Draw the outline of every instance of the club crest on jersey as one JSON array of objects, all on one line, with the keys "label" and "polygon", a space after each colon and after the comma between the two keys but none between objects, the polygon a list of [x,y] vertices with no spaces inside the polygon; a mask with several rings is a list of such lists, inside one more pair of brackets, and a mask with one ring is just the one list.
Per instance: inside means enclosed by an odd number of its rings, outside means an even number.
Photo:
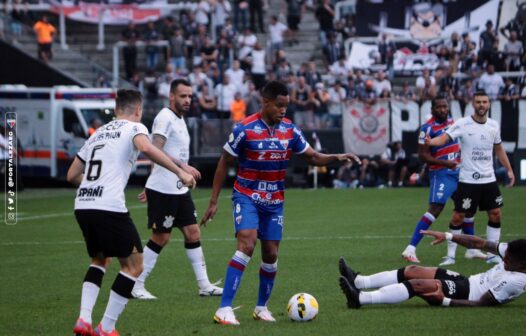
[{"label": "club crest on jersey", "polygon": [[260,134],[264,131],[263,130],[259,125],[256,125],[253,129],[253,130],[256,134]]},{"label": "club crest on jersey", "polygon": [[280,142],[282,146],[283,149],[287,149],[288,147],[289,141],[287,140],[280,140]]},{"label": "club crest on jersey", "polygon": [[9,127],[9,128],[13,129],[16,123],[16,119],[7,119],[6,122]]},{"label": "club crest on jersey", "polygon": [[183,188],[183,184],[181,180],[177,181],[176,185],[177,189],[181,189]]},{"label": "club crest on jersey", "polygon": [[471,206],[472,199],[470,198],[464,198],[463,201],[462,208],[465,209],[469,209]]},{"label": "club crest on jersey", "polygon": [[501,205],[503,202],[503,196],[499,195],[501,196],[497,196],[495,200],[496,204]]},{"label": "club crest on jersey", "polygon": [[167,228],[167,229],[172,227],[173,225],[174,217],[170,215],[169,216],[165,216],[165,219],[163,223],[163,227]]},{"label": "club crest on jersey", "polygon": [[286,127],[285,127],[282,125],[280,125],[278,129],[279,132],[282,133],[286,133],[287,131]]}]

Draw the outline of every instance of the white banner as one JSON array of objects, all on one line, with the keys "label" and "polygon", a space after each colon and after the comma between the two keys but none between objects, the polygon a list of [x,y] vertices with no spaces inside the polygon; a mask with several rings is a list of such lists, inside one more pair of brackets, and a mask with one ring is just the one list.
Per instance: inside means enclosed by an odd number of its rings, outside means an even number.
[{"label": "white banner", "polygon": [[[407,101],[391,100],[391,110],[392,134],[391,141],[402,141],[402,135],[403,131],[413,131],[419,128],[420,124],[419,119],[420,108],[418,104],[413,101]],[[407,115],[403,116],[403,111],[405,111]]]},{"label": "white banner", "polygon": [[389,142],[390,135],[389,128],[389,107],[388,102],[382,102],[371,105],[360,102],[354,102],[348,105],[343,117],[343,126],[342,131],[345,151],[354,153],[358,155],[377,155],[382,153]]}]

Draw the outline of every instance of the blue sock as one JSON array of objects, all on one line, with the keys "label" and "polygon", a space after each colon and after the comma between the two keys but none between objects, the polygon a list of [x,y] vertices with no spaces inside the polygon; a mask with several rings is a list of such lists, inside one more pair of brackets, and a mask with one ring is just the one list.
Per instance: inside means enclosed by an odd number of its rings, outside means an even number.
[{"label": "blue sock", "polygon": [[275,278],[277,271],[277,262],[272,264],[262,263],[260,268],[259,277],[260,281],[258,298],[256,306],[266,306],[272,292],[273,287]]},{"label": "blue sock", "polygon": [[462,226],[462,230],[464,234],[469,235],[475,235],[474,224],[474,217],[469,218],[465,217]]},{"label": "blue sock", "polygon": [[245,267],[247,266],[251,258],[240,251],[236,251],[229,263],[227,269],[222,297],[220,307],[232,306],[233,300],[241,281]]},{"label": "blue sock", "polygon": [[413,235],[409,244],[416,247],[419,243],[423,237],[423,236],[424,235],[420,234],[420,230],[427,230],[435,220],[435,218],[431,213],[427,212],[421,217],[421,218],[417,224],[414,231]]}]

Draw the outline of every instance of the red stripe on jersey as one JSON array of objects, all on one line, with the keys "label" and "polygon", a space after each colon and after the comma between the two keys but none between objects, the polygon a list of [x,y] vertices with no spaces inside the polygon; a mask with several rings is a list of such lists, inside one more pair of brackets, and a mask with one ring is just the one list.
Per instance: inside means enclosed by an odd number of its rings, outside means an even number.
[{"label": "red stripe on jersey", "polygon": [[259,119],[260,119],[260,113],[256,113],[252,115],[247,117],[240,122],[243,125],[247,125]]},{"label": "red stripe on jersey", "polygon": [[455,144],[453,145],[439,149],[439,150],[432,155],[435,157],[439,157],[452,153],[456,153],[460,151],[460,146],[459,144]]},{"label": "red stripe on jersey", "polygon": [[281,151],[274,151],[266,150],[255,151],[248,149],[245,150],[246,157],[248,160],[257,161],[278,161],[289,160],[291,156],[291,150]]},{"label": "red stripe on jersey", "polygon": [[[234,185],[234,189],[243,194],[246,195],[251,198],[254,193],[259,195],[262,201],[267,200],[267,201],[274,200],[278,200],[283,201],[284,199],[284,191],[269,192],[263,191],[252,190],[244,187],[239,184],[237,180],[236,181]],[[270,199],[265,196],[269,194],[271,195]]]},{"label": "red stripe on jersey", "polygon": [[[255,141],[263,140],[267,140],[269,139],[269,135],[267,130],[260,130],[256,131],[252,129],[245,129],[245,132],[247,136],[247,141],[257,140]],[[293,130],[294,129],[290,128],[285,131],[287,132],[274,131],[274,135],[272,137],[277,139],[280,140],[290,140],[294,138]]]},{"label": "red stripe on jersey", "polygon": [[282,181],[285,179],[286,174],[286,170],[272,171],[259,171],[246,169],[242,170],[240,169],[238,172],[238,177],[249,180],[254,180],[252,181],[258,180],[271,182]]}]

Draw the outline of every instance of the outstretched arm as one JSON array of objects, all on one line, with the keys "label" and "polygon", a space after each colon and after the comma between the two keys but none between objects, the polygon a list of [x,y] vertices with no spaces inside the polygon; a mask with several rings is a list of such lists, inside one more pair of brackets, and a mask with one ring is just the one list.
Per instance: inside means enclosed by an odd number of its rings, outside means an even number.
[{"label": "outstretched arm", "polygon": [[490,241],[485,240],[479,237],[475,236],[459,234],[452,234],[448,232],[440,232],[428,230],[421,230],[420,232],[421,234],[434,237],[436,239],[430,244],[434,245],[439,244],[446,240],[452,241],[457,243],[467,248],[474,249],[481,249],[491,253],[498,254],[498,243]]},{"label": "outstretched arm", "polygon": [[462,307],[472,307],[491,306],[498,305],[499,303],[493,296],[489,291],[482,295],[482,296],[479,300],[475,301],[470,300],[448,299],[446,299],[446,301],[443,301],[443,305],[447,305],[448,300],[450,300],[449,302],[449,306]]},{"label": "outstretched arm", "polygon": [[339,154],[324,154],[316,151],[310,147],[303,153],[302,152],[302,156],[310,165],[319,166],[323,166],[334,162],[341,161],[349,161],[353,160],[359,164],[361,164],[360,159],[355,155],[351,153]]},{"label": "outstretched arm", "polygon": [[440,136],[433,138],[432,139],[428,137],[425,142],[426,145],[434,147],[439,146],[445,145],[447,143],[452,140],[448,134],[446,133],[445,133]]}]

